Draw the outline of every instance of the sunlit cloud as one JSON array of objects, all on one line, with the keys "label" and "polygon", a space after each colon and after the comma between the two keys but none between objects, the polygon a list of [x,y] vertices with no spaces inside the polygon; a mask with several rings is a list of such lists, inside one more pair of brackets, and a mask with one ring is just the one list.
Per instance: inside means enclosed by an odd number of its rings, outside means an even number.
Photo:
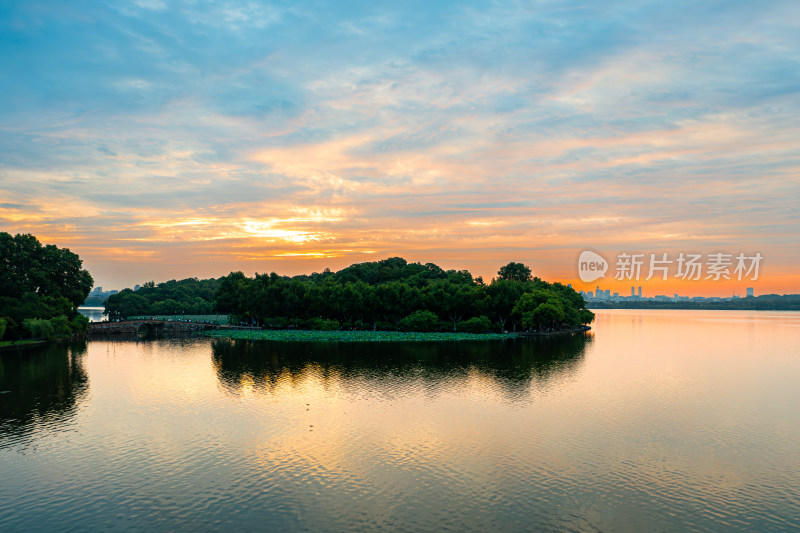
[{"label": "sunlit cloud", "polygon": [[470,270],[487,278],[510,259],[528,262],[544,278],[574,280],[574,257],[580,250],[760,250],[769,260],[763,283],[778,292],[798,292],[800,169],[800,71],[797,67],[800,9],[794,2],[741,3],[714,10],[699,4],[677,11],[643,0],[616,11],[603,3],[579,6],[448,3],[412,8],[401,5],[283,6],[233,1],[207,5],[144,0],[123,5],[18,4],[1,7],[4,100],[0,101],[0,230],[28,233],[77,251],[102,286],[124,286],[151,279],[222,275],[230,271],[305,273],[393,255]]}]

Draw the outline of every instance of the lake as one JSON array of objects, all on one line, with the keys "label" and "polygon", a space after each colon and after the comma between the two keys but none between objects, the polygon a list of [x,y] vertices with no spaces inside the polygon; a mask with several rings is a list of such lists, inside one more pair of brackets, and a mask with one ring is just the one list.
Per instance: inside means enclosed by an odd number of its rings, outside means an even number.
[{"label": "lake", "polygon": [[91,307],[83,306],[78,308],[79,313],[88,318],[90,322],[99,322],[107,320],[108,318],[104,313],[104,307]]},{"label": "lake", "polygon": [[599,310],[591,333],[570,337],[492,342],[397,344],[322,344],[254,343],[196,338],[145,341],[101,340],[0,355],[0,531],[200,530],[427,531],[799,531],[800,520],[800,312]]}]

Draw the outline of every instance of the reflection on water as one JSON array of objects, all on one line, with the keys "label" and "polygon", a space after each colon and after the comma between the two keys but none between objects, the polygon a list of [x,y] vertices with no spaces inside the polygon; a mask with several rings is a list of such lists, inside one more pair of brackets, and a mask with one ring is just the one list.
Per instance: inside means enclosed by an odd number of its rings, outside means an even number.
[{"label": "reflection on water", "polygon": [[373,343],[321,343],[261,342],[221,339],[212,342],[213,359],[218,378],[226,391],[236,394],[244,389],[272,393],[284,383],[302,382],[311,374],[320,376],[324,382],[339,382],[345,387],[360,391],[372,381],[376,390],[391,390],[419,381],[432,392],[441,387],[451,388],[456,381],[478,377],[492,382],[493,386],[502,390],[508,399],[527,398],[531,383],[543,385],[554,376],[567,376],[577,371],[583,359],[587,344],[591,342],[591,334],[511,340],[505,342]]},{"label": "reflection on water", "polygon": [[12,444],[18,440],[30,437],[34,430],[44,428],[63,429],[74,415],[81,398],[85,396],[88,388],[88,378],[82,363],[82,357],[86,352],[86,341],[79,341],[70,345],[49,345],[45,347],[17,352],[7,352],[0,356],[0,447]]},{"label": "reflection on water", "polygon": [[381,344],[312,344],[224,341],[190,337],[139,341],[93,339],[84,347],[54,347],[0,357],[0,415],[0,531],[495,531],[800,531],[800,358],[799,313],[598,311],[593,335],[492,343]]}]

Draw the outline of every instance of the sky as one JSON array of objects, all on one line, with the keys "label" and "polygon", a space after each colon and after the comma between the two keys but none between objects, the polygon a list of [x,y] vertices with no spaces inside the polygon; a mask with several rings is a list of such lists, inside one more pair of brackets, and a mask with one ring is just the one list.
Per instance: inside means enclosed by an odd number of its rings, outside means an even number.
[{"label": "sky", "polygon": [[[280,2],[177,0],[25,2],[0,3],[0,231],[29,234],[78,253],[100,287],[117,289],[150,280],[217,277],[232,271],[301,274],[394,256],[470,271],[488,280],[508,261],[524,262],[541,278],[628,293],[631,285],[644,285],[644,294],[729,295],[755,286],[756,293],[800,293],[800,5],[797,1],[409,2]],[[681,254],[762,254],[758,279],[616,280],[613,263],[620,253]],[[577,259],[582,250],[594,250],[612,263],[608,278],[585,284],[578,279]]]}]

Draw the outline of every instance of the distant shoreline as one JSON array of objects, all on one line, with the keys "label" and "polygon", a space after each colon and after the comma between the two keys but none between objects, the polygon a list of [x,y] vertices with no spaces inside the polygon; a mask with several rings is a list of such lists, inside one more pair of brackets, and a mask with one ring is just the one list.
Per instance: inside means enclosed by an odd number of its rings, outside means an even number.
[{"label": "distant shoreline", "polygon": [[800,311],[800,299],[796,302],[790,302],[783,304],[770,305],[765,303],[761,305],[754,306],[736,302],[708,302],[700,303],[678,302],[633,302],[627,303],[617,302],[611,303],[591,302],[587,302],[586,308],[595,310],[610,309],[645,309],[664,310],[726,310],[749,311]]}]

